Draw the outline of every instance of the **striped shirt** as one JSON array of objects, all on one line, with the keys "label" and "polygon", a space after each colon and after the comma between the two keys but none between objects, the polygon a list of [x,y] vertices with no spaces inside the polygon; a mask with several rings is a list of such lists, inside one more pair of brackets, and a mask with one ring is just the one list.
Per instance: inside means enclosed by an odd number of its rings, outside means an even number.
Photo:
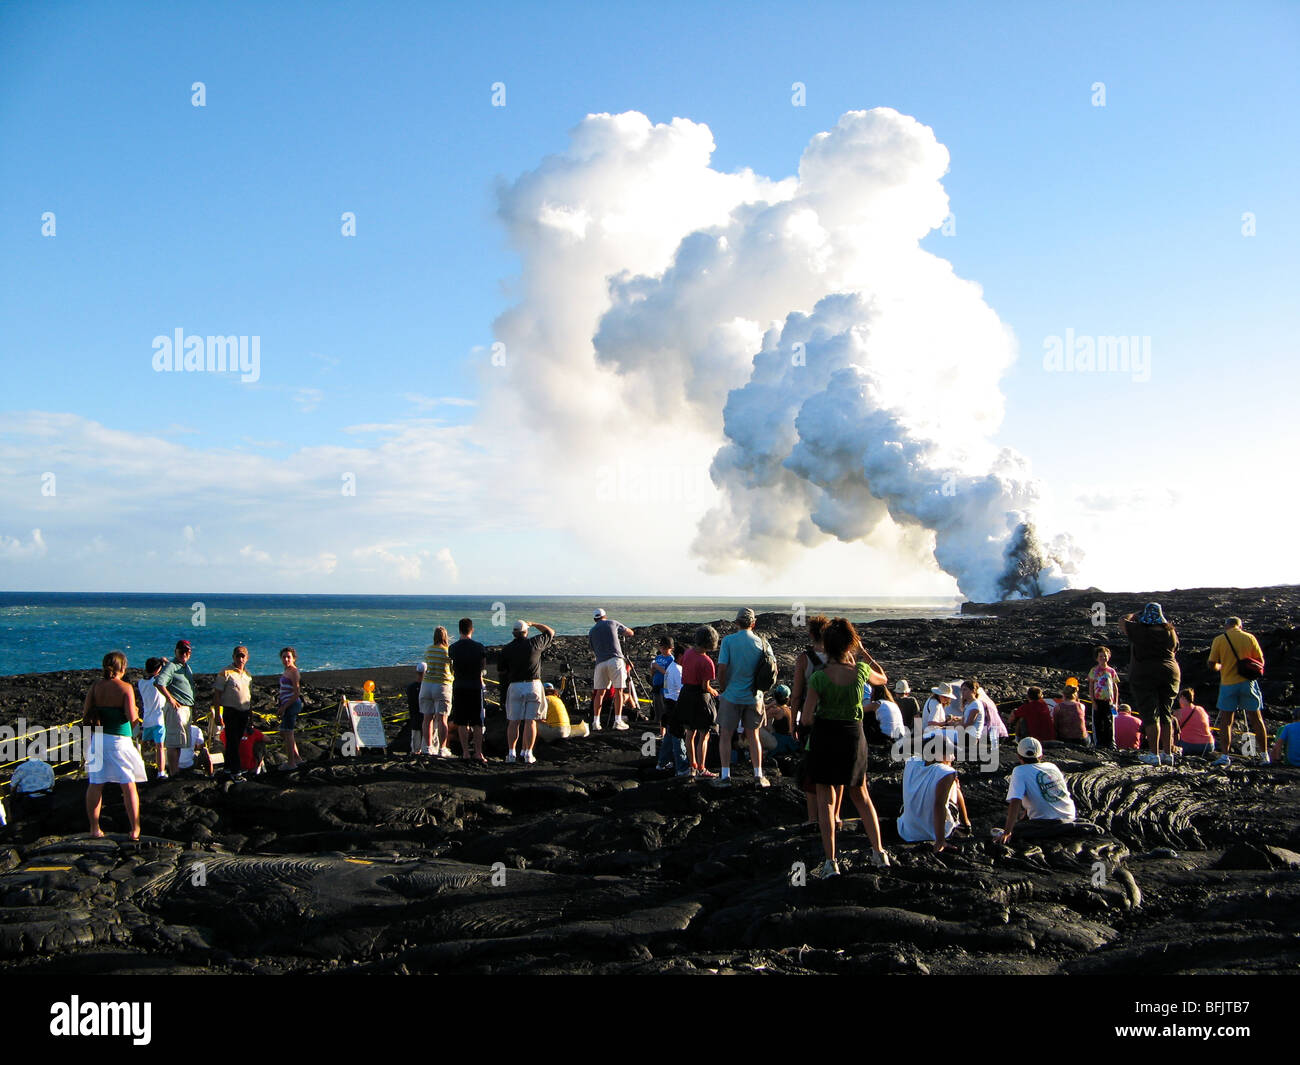
[{"label": "striped shirt", "polygon": [[426,649],[424,657],[427,667],[424,676],[424,681],[431,684],[444,685],[453,683],[453,673],[448,646],[433,644]]}]

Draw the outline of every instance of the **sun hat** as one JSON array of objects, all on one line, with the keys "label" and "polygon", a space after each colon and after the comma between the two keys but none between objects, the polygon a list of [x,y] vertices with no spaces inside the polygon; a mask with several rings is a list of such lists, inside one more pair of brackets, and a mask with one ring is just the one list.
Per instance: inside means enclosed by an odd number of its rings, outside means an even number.
[{"label": "sun hat", "polygon": [[906,679],[899,679],[894,686],[894,692],[897,694],[909,694],[911,689]]},{"label": "sun hat", "polygon": [[947,698],[952,699],[952,693],[950,687],[946,685],[936,685],[930,689],[931,693],[938,697]]},{"label": "sun hat", "polygon": [[1148,624],[1156,624],[1163,625],[1168,623],[1163,614],[1160,603],[1147,603],[1138,619],[1139,623]]},{"label": "sun hat", "polygon": [[1031,736],[1023,739],[1018,743],[1017,748],[1018,753],[1023,757],[1036,759],[1042,756],[1042,747],[1039,741]]}]

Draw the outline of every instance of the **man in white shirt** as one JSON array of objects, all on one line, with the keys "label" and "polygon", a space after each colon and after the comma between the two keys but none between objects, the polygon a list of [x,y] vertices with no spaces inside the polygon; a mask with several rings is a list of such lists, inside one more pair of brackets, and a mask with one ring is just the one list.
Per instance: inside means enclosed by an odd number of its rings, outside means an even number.
[{"label": "man in white shirt", "polygon": [[910,842],[932,841],[934,853],[940,853],[946,845],[946,841],[959,824],[966,828],[971,826],[953,762],[957,753],[954,745],[946,739],[931,745],[926,761],[913,756],[905,763],[903,777],[904,810],[897,822],[897,830],[901,839]]},{"label": "man in white shirt", "polygon": [[1043,748],[1037,739],[1028,737],[1021,740],[1017,747],[1020,763],[1012,772],[1007,793],[1008,811],[1004,829],[998,836],[999,842],[1007,843],[1023,818],[1023,824],[1050,822],[1075,822],[1076,809],[1063,774],[1054,763],[1040,761]]}]

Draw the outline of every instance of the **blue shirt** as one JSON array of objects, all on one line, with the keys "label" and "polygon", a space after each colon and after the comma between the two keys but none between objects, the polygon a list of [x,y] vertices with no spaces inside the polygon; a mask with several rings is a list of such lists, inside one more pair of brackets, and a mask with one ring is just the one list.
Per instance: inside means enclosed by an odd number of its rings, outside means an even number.
[{"label": "blue shirt", "polygon": [[1300,722],[1293,721],[1282,728],[1278,734],[1278,739],[1282,745],[1283,754],[1288,764],[1295,766],[1300,766]]},{"label": "blue shirt", "polygon": [[596,622],[589,632],[589,642],[597,663],[623,657],[620,641],[620,636],[631,635],[631,630],[610,618]]},{"label": "blue shirt", "polygon": [[[662,668],[666,671],[667,667],[672,664],[674,660],[671,654],[660,654],[655,656],[654,660],[654,664]],[[659,688],[663,686],[665,678],[665,673],[652,672],[652,687]]]},{"label": "blue shirt", "polygon": [[721,693],[721,697],[736,705],[755,705],[754,674],[758,663],[762,656],[762,640],[750,629],[742,629],[721,640],[718,663],[728,665],[728,681],[726,689]]}]

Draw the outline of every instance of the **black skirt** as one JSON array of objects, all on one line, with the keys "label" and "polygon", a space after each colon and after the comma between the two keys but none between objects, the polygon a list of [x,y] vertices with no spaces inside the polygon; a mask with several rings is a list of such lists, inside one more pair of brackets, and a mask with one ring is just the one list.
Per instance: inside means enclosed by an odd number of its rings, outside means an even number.
[{"label": "black skirt", "polygon": [[868,764],[868,748],[861,721],[854,720],[844,721],[815,717],[807,757],[807,779],[813,784],[856,787],[865,784]]},{"label": "black skirt", "polygon": [[684,684],[677,700],[676,717],[685,731],[708,731],[716,727],[717,715],[715,699],[700,684]]}]

